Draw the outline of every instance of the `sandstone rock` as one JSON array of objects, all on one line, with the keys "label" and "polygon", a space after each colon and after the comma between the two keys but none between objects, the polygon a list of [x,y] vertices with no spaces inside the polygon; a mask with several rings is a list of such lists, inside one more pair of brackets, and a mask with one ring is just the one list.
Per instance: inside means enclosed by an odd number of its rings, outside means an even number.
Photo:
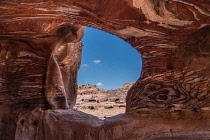
[{"label": "sandstone rock", "polygon": [[104,108],[107,109],[112,109],[113,107],[113,105],[112,105],[108,104],[110,105],[105,105]]},{"label": "sandstone rock", "polygon": [[94,94],[98,94],[102,93],[103,94],[105,92],[104,89],[96,87],[96,85],[92,86],[89,84],[85,84],[87,85],[83,85],[78,87],[78,91],[77,91],[79,95],[85,95]]},{"label": "sandstone rock", "polygon": [[[106,136],[111,136],[105,139],[132,139],[146,140],[169,139],[182,140],[187,139],[197,140],[199,139],[206,140],[210,138],[210,132],[208,131],[209,125],[209,121],[206,117],[208,116],[209,113],[206,114],[207,115],[205,118],[204,112],[198,116],[195,112],[185,112],[179,113],[181,112],[178,112],[174,113],[170,113],[164,114],[166,113],[154,114],[121,114],[113,117],[107,118],[104,121],[104,127],[106,131]],[[200,120],[204,120],[204,122],[202,121]]]},{"label": "sandstone rock", "polygon": [[79,111],[69,110],[34,110],[28,111],[22,114],[18,117],[17,124],[17,130],[15,135],[15,139],[19,140],[26,139],[36,139],[40,140],[45,139],[56,140],[60,139],[65,140],[73,139],[71,140],[78,140],[82,139],[87,140],[94,140],[127,139],[140,139],[144,140],[167,139],[177,139],[208,140],[210,137],[209,127],[210,125],[209,116],[209,112],[202,112],[202,115],[195,112],[178,112],[174,113],[142,114],[121,114],[113,117],[107,118],[103,121],[91,115]]},{"label": "sandstone rock", "polygon": [[[96,139],[190,139],[209,139],[209,129],[210,85],[209,61],[210,31],[210,5],[208,0],[116,0],[112,1],[104,0],[65,0],[43,1],[21,0],[17,1],[11,0],[0,0],[0,7],[0,119],[0,138],[4,140],[23,139]],[[119,37],[132,45],[142,56],[143,64],[141,76],[128,92],[126,99],[126,113],[106,120],[101,127],[101,120],[81,113],[68,112],[66,108],[72,108],[76,102],[77,90],[76,78],[80,63],[82,45],[80,41],[83,35],[83,26],[89,26],[106,31]],[[66,109],[62,111],[57,109]]]},{"label": "sandstone rock", "polygon": [[[105,92],[103,89],[96,87],[96,85],[91,86],[91,85],[88,84],[84,85],[78,87],[78,94],[75,109],[85,112],[89,114],[95,115],[101,119],[104,119],[104,114],[107,118],[108,117],[122,113],[126,112],[125,111],[123,108],[126,106],[125,99],[127,92],[129,89],[134,83],[125,83],[124,86],[114,90],[109,90]],[[107,111],[108,108],[111,111]]]},{"label": "sandstone rock", "polygon": [[123,85],[124,86],[114,90],[110,90],[106,91],[106,95],[107,93],[109,97],[109,100],[113,102],[113,101],[116,102],[125,102],[125,99],[128,91],[132,86],[134,83],[127,83]]}]

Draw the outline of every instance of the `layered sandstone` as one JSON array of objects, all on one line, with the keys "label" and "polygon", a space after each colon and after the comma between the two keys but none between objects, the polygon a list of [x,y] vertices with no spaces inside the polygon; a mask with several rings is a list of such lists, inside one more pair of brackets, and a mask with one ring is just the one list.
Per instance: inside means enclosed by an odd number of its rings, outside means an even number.
[{"label": "layered sandstone", "polygon": [[[51,1],[39,0],[35,1],[29,0],[0,0],[0,7],[0,120],[0,138],[8,140],[37,139],[133,139],[209,139],[209,132],[210,80],[209,74],[210,20],[210,4],[208,0],[118,0],[111,1],[105,0],[57,0]],[[76,101],[77,91],[76,77],[79,68],[81,55],[83,30],[83,26],[88,26],[106,31],[119,37],[132,45],[142,55],[143,65],[141,76],[128,92],[126,99],[126,113],[115,117],[106,119],[102,122],[95,117],[79,112],[73,112],[67,109],[73,107]]]}]

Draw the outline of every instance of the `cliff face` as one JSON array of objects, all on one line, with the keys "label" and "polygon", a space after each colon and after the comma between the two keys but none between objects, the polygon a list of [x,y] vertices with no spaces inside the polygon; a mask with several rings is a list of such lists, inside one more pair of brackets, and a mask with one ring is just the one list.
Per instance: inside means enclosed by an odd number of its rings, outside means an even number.
[{"label": "cliff face", "polygon": [[[39,0],[35,1],[29,0],[0,0],[0,7],[0,120],[0,139],[7,139],[120,139],[209,139],[209,128],[210,84],[209,60],[210,34],[210,4],[208,0],[118,0],[111,1],[105,0],[59,0],[49,1]],[[81,56],[81,39],[83,35],[83,26],[88,26],[106,31],[119,37],[132,45],[142,55],[143,65],[141,76],[128,92],[126,99],[126,113],[115,117],[106,119],[102,122],[95,117],[66,109],[73,107],[76,101],[77,91],[76,78]]]},{"label": "cliff face", "polygon": [[125,99],[128,91],[134,83],[125,83],[124,86],[114,90],[109,90],[105,92],[102,88],[99,88],[94,85],[92,86],[88,84],[84,85],[78,87],[78,93],[75,107],[73,108],[75,109],[86,113],[91,114],[100,118],[100,119],[104,119],[104,118],[120,114],[125,112],[126,103]]},{"label": "cliff face", "polygon": [[134,83],[127,83],[122,86],[124,87],[120,87],[116,89],[112,90],[108,90],[107,89],[106,94],[108,94],[109,98],[115,98],[119,99],[119,102],[127,102],[125,101],[128,90],[131,88]]}]

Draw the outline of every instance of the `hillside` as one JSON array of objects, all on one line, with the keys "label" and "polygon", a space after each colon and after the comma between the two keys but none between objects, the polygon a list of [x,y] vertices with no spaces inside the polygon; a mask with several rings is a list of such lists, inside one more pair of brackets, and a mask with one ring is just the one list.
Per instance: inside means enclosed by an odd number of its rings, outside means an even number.
[{"label": "hillside", "polygon": [[98,117],[102,119],[108,117],[116,115],[125,112],[125,107],[126,105],[125,100],[127,92],[133,84],[134,83],[125,83],[124,86],[114,90],[109,90],[105,92],[104,89],[100,88],[99,88],[95,85],[91,86],[90,84],[83,85],[78,87],[77,97],[77,101],[75,107],[76,110],[82,111],[86,113],[91,114]]}]

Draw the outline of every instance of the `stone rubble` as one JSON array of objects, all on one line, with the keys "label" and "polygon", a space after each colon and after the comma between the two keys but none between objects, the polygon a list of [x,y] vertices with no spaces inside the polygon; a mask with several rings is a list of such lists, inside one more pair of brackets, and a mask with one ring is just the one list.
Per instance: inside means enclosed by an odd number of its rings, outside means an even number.
[{"label": "stone rubble", "polygon": [[104,89],[100,88],[99,88],[95,85],[91,86],[90,84],[83,85],[78,87],[77,98],[76,104],[74,108],[74,109],[88,113],[96,116],[102,119],[122,113],[126,112],[125,111],[126,103],[125,99],[128,91],[134,83],[127,83],[123,85],[124,86],[113,90],[109,90],[105,91]]}]

